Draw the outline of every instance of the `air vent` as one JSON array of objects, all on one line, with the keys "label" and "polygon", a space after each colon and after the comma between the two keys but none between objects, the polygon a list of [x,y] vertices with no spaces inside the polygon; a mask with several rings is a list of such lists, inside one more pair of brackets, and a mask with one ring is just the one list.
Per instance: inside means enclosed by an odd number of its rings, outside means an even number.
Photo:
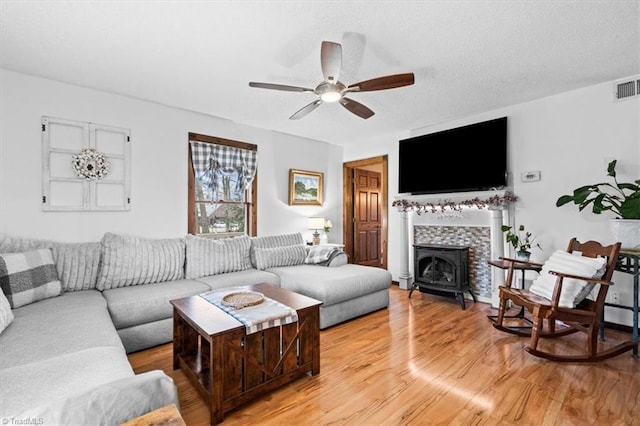
[{"label": "air vent", "polygon": [[640,95],[640,75],[635,77],[618,81],[614,83],[614,99],[617,101],[632,98]]}]

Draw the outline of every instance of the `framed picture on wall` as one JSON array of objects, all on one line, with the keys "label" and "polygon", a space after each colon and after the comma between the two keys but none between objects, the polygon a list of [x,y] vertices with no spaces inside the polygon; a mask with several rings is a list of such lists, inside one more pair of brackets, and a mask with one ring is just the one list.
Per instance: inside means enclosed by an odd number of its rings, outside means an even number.
[{"label": "framed picture on wall", "polygon": [[289,205],[323,205],[323,173],[319,172],[306,171],[302,170],[290,169],[289,174]]}]

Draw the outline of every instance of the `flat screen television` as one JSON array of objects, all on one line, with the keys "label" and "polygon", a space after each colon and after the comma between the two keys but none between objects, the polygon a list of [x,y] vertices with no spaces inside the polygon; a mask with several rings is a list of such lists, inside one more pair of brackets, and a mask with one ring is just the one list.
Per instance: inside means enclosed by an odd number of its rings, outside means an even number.
[{"label": "flat screen television", "polygon": [[507,117],[495,119],[406,139],[399,141],[399,193],[423,194],[479,191],[499,189],[507,185]]}]

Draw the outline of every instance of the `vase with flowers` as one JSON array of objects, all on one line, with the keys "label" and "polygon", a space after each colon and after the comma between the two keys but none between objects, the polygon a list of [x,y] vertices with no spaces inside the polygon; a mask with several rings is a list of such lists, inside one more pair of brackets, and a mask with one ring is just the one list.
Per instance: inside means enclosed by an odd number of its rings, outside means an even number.
[{"label": "vase with flowers", "polygon": [[502,232],[505,233],[505,240],[513,247],[516,252],[516,259],[525,261],[529,261],[531,253],[530,251],[532,247],[542,248],[538,243],[535,243],[536,237],[530,231],[526,231],[524,225],[520,225],[516,230],[512,226],[504,225],[501,228]]}]

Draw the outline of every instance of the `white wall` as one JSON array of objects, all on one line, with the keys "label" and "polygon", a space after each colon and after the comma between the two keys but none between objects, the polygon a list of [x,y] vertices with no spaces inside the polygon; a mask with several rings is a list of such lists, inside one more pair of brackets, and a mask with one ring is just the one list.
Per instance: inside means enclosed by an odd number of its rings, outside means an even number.
[{"label": "white wall", "polygon": [[[580,212],[573,206],[554,207],[559,195],[571,192],[579,186],[608,180],[605,169],[609,159],[618,158],[617,171],[621,182],[640,178],[640,97],[618,102],[613,101],[612,82],[593,86],[432,126],[412,130],[409,134],[388,135],[366,145],[350,145],[345,147],[345,162],[385,154],[389,155],[389,204],[397,197],[398,140],[508,115],[508,140],[510,177],[514,193],[520,198],[514,207],[514,218],[517,224],[523,224],[537,235],[544,250],[533,255],[543,260],[555,249],[565,249],[570,238],[574,236],[581,240],[593,239],[606,243],[613,242],[608,222],[612,216]],[[389,268],[396,281],[398,277],[400,214],[389,205]],[[631,276],[616,272],[614,278],[623,303],[630,306],[632,302]],[[631,312],[613,309],[607,309],[608,320],[631,324]],[[524,183],[520,181],[521,172],[541,170],[542,179],[538,182]],[[429,222],[428,218],[419,218],[420,223]]]},{"label": "white wall", "polygon": [[[323,215],[333,220],[332,239],[342,235],[341,217],[342,213],[342,148],[333,145],[242,125],[218,118],[148,102],[38,78],[1,69],[0,78],[0,231],[18,235],[68,241],[96,241],[107,231],[156,238],[180,236],[187,233],[187,141],[189,131],[257,144],[259,156],[258,177],[258,234],[263,235],[300,231],[310,240],[311,231],[306,230],[306,217]],[[132,207],[130,212],[42,212],[41,138],[40,125],[42,115],[112,125],[131,129]],[[325,204],[321,207],[294,207],[288,205],[288,172],[290,168],[323,172],[325,176]]]},{"label": "white wall", "polygon": [[[1,69],[0,78],[0,231],[19,235],[70,241],[95,241],[108,231],[158,238],[185,235],[187,223],[187,133],[194,132],[253,143],[259,145],[259,205],[258,228],[261,235],[300,231],[309,239],[311,232],[305,229],[307,216],[324,216],[332,220],[331,242],[339,242],[342,234],[342,162],[383,155],[389,157],[389,270],[397,281],[400,261],[399,233],[401,228],[400,215],[390,204],[397,195],[398,140],[417,135],[506,115],[509,119],[509,166],[514,179],[513,190],[520,199],[515,206],[515,219],[537,234],[545,252],[536,254],[543,259],[556,248],[564,248],[572,236],[611,242],[606,216],[578,212],[571,206],[555,208],[555,199],[581,185],[606,180],[605,167],[608,158],[618,158],[620,179],[637,179],[640,175],[640,98],[618,102],[612,100],[612,84],[602,84],[437,125],[379,137],[363,145],[342,147],[242,125],[210,116],[16,73]],[[128,212],[41,212],[41,140],[40,123],[42,115],[130,128],[132,137],[132,209]],[[325,173],[325,202],[323,207],[288,207],[288,172],[290,168],[317,171]],[[615,279],[625,305],[631,303],[630,276],[616,273]],[[520,173],[539,169],[543,176],[541,182],[523,183],[519,181]],[[621,311],[624,322],[630,323],[631,312]]]}]

